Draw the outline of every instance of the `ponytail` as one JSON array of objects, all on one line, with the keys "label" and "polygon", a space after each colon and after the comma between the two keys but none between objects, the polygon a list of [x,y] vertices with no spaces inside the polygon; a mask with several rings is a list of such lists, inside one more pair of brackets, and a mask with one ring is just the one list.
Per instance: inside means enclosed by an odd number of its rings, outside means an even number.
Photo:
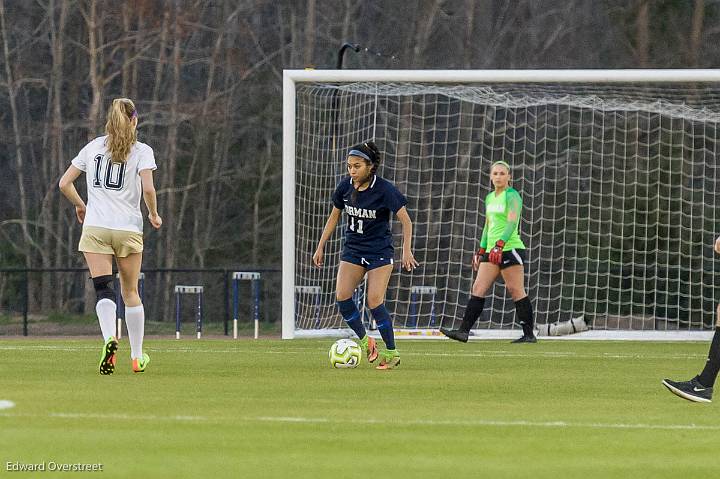
[{"label": "ponytail", "polygon": [[123,98],[114,99],[108,113],[105,129],[107,136],[107,140],[106,144],[111,160],[116,163],[123,163],[127,160],[131,147],[137,142],[137,135],[135,129],[132,124],[132,119],[138,116],[134,104],[131,99]]}]

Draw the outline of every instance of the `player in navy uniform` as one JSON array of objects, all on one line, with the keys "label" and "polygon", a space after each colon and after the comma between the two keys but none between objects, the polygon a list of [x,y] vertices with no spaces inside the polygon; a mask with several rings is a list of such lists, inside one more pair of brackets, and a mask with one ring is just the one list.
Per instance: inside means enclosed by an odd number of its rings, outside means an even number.
[{"label": "player in navy uniform", "polygon": [[374,362],[379,356],[375,340],[367,335],[358,310],[351,296],[367,272],[367,301],[387,350],[383,354],[377,369],[392,369],[400,363],[400,356],[395,346],[392,320],[383,303],[393,266],[394,250],[389,221],[392,212],[402,224],[403,238],[402,265],[408,272],[418,265],[411,250],[412,224],[406,209],[407,200],[392,183],[375,175],[381,159],[379,151],[373,142],[365,142],[350,149],[347,158],[348,177],[342,179],[332,197],[333,207],[312,260],[317,267],[323,266],[324,246],[334,231],[343,210],[348,215],[344,247],[337,275],[336,288],[336,298],[341,315],[358,336],[367,354],[368,362]]}]

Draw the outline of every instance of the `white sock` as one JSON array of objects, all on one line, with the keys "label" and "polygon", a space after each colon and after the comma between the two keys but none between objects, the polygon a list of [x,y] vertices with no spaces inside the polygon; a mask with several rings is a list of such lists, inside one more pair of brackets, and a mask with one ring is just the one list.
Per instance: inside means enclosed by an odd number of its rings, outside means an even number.
[{"label": "white sock", "polygon": [[96,303],[96,311],[104,340],[107,341],[112,336],[116,336],[117,308],[116,303],[106,297]]},{"label": "white sock", "polygon": [[125,311],[125,321],[131,348],[131,359],[142,358],[143,353],[142,349],[144,333],[144,321],[145,317],[144,312],[144,308],[142,304],[131,307],[126,306]]}]

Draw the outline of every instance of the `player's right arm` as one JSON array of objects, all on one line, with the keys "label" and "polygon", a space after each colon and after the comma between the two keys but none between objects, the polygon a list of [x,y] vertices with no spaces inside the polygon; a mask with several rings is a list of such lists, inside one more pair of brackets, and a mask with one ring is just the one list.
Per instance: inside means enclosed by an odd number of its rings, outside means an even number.
[{"label": "player's right arm", "polygon": [[73,165],[70,165],[59,181],[59,189],[63,194],[75,207],[77,216],[79,223],[83,223],[86,211],[86,206],[76,189],[74,185],[74,182],[83,171]]},{"label": "player's right arm", "polygon": [[342,211],[335,206],[333,208],[328,218],[315,253],[313,255],[313,262],[317,267],[321,267],[324,262],[324,247],[326,242],[327,242],[334,231],[339,221]]},{"label": "player's right arm", "polygon": [[719,254],[720,254],[720,235],[715,241],[714,247],[714,251]]},{"label": "player's right arm", "polygon": [[474,253],[472,261],[472,265],[473,271],[477,271],[479,267],[480,261],[483,254],[485,254],[487,246],[488,228],[488,222],[486,218],[481,237],[478,250]]}]

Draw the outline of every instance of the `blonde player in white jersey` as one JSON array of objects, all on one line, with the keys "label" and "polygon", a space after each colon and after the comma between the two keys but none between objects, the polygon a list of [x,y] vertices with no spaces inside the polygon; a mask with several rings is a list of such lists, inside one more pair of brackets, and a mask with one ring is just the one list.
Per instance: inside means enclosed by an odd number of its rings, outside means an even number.
[{"label": "blonde player in white jersey", "polygon": [[[84,254],[93,282],[97,298],[96,309],[104,341],[98,372],[105,375],[113,374],[118,343],[116,337],[116,294],[113,289],[112,261],[115,256],[120,275],[121,293],[126,306],[125,318],[131,349],[132,368],[134,372],[144,372],[150,357],[142,351],[144,331],[144,309],[139,296],[137,287],[141,267],[143,246],[143,220],[139,202],[142,196],[148,209],[150,222],[157,230],[163,223],[158,211],[152,171],[157,169],[152,149],[147,145],[137,141],[136,130],[138,119],[134,104],[130,99],[120,98],[113,101],[108,113],[105,136],[98,137],[86,145],[72,161],[59,183],[60,190],[75,206],[77,217],[83,228],[78,248]],[[88,201],[86,206],[73,184],[83,171],[86,175]]]}]

